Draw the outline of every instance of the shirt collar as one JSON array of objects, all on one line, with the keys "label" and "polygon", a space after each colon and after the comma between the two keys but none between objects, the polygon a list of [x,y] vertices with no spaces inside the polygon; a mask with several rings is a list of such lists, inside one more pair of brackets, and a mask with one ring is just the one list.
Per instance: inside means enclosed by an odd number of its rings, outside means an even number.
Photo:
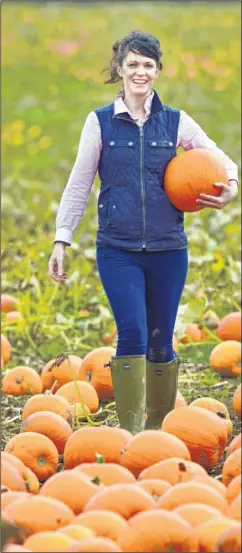
[{"label": "shirt collar", "polygon": [[[131,118],[133,118],[128,108],[124,102],[124,97],[123,93],[119,93],[116,97],[114,101],[114,115],[125,112],[129,114]],[[145,103],[144,107],[146,115],[146,120],[149,116],[151,111],[152,101],[154,96],[154,92],[153,90],[146,100]]]}]

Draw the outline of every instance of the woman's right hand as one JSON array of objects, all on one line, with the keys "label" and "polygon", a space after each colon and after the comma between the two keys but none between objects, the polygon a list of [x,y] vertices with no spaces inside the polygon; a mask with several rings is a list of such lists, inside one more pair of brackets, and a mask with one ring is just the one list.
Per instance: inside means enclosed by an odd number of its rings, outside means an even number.
[{"label": "woman's right hand", "polygon": [[64,260],[66,253],[66,244],[63,242],[57,242],[54,246],[52,254],[49,261],[48,268],[48,272],[51,277],[55,280],[60,283],[63,283],[66,279],[67,274],[63,271],[64,265]]}]

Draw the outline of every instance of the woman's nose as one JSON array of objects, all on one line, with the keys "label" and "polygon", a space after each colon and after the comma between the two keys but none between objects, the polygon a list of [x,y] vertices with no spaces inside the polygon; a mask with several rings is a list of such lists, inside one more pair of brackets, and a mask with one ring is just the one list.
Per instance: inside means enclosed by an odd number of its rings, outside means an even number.
[{"label": "woman's nose", "polygon": [[136,73],[141,76],[144,75],[145,75],[145,69],[141,66],[142,67],[138,67]]}]

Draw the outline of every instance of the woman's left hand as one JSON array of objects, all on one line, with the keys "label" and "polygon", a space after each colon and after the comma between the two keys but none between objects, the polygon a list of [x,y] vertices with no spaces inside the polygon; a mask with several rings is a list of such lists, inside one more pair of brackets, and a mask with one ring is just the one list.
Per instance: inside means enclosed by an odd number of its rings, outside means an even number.
[{"label": "woman's left hand", "polygon": [[217,209],[221,209],[224,207],[235,198],[238,192],[238,186],[236,181],[231,181],[229,185],[220,182],[218,183],[214,183],[214,185],[221,188],[221,192],[220,196],[214,196],[208,195],[201,193],[199,197],[196,201],[197,205],[200,206],[209,207]]}]

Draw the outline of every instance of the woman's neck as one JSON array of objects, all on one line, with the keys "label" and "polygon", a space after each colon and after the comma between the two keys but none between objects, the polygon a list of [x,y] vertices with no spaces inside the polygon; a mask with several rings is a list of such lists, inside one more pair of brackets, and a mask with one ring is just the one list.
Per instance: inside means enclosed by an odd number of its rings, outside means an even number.
[{"label": "woman's neck", "polygon": [[129,110],[133,118],[136,119],[142,120],[144,119],[146,114],[145,109],[145,103],[150,93],[144,97],[144,96],[141,97],[132,95],[132,96],[127,93],[126,95],[125,93],[123,100],[125,104]]}]

